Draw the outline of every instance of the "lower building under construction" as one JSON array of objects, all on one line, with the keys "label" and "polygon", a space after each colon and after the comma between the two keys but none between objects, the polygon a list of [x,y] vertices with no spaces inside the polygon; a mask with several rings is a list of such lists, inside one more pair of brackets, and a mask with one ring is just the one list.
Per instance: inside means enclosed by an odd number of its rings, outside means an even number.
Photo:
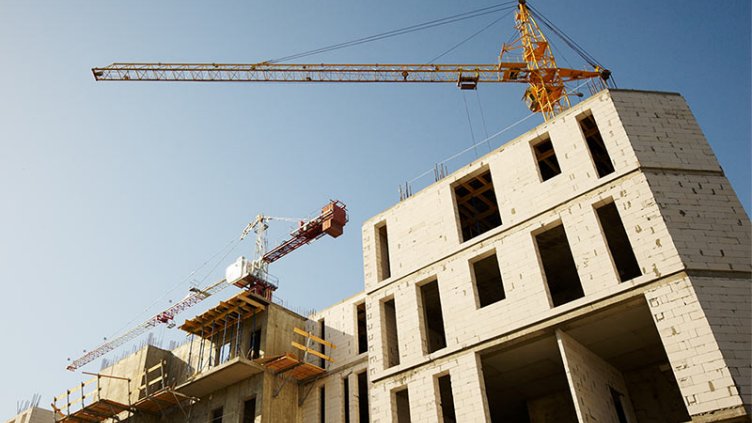
[{"label": "lower building under construction", "polygon": [[532,422],[684,422],[749,421],[752,414],[752,263],[749,219],[682,96],[670,93],[606,89],[362,223],[364,291],[313,315],[303,316],[246,290],[181,324],[187,341],[171,351],[148,345],[53,399],[55,421],[67,423],[112,421],[230,423],[271,422]]}]

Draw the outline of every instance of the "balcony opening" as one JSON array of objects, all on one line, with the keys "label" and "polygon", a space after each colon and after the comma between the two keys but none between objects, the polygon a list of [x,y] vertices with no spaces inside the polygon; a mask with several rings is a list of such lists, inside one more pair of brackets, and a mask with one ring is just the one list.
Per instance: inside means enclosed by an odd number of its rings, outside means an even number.
[{"label": "balcony opening", "polygon": [[545,278],[552,304],[555,307],[583,297],[584,293],[574,260],[563,225],[561,224],[537,234],[535,238],[539,254],[543,267]]},{"label": "balcony opening", "polygon": [[386,222],[383,222],[376,226],[376,243],[377,275],[378,281],[382,281],[391,277],[391,271],[389,253],[389,245],[387,227]]},{"label": "balcony opening", "polygon": [[366,308],[365,303],[359,303],[356,307],[357,330],[358,350],[358,354],[362,354],[368,352],[368,336],[367,331]]},{"label": "balcony opening", "polygon": [[434,280],[419,287],[420,296],[423,313],[423,326],[426,339],[425,344],[425,349],[426,353],[432,353],[438,350],[446,347],[446,333],[445,333],[438,281]]},{"label": "balcony opening", "polygon": [[540,175],[542,181],[546,181],[561,173],[561,169],[551,140],[547,135],[545,138],[535,141],[532,145]]},{"label": "balcony opening", "polygon": [[589,112],[578,117],[578,121],[598,174],[599,178],[605,176],[614,172],[614,167],[605,145],[604,141],[593,117]]},{"label": "balcony opening", "polygon": [[369,403],[368,392],[367,371],[363,371],[357,375],[358,391],[358,409],[359,423],[369,423]]},{"label": "balcony opening", "polygon": [[473,238],[501,225],[501,218],[490,171],[486,171],[478,176],[458,182],[454,187],[454,196],[459,218],[463,242]]},{"label": "balcony opening", "polygon": [[501,350],[495,349],[481,352],[480,358],[488,408],[491,422],[543,422],[574,423],[578,421],[564,366],[555,337],[551,335]]},{"label": "balcony opening", "polygon": [[394,298],[381,302],[382,308],[383,343],[385,368],[389,368],[400,364],[400,359],[398,335],[395,303]]},{"label": "balcony opening", "polygon": [[[592,369],[588,369],[590,364],[571,369],[573,377],[582,380],[581,374],[593,381],[592,385],[578,388],[591,392],[601,392],[601,398],[610,411],[610,420],[616,422],[686,422],[691,420],[684,398],[680,390],[653,317],[653,312],[643,297],[616,304],[610,307],[568,322],[561,326],[561,330],[598,357],[606,362],[623,376],[624,386],[614,385],[613,380],[591,379]],[[594,398],[584,398],[592,402]]]},{"label": "balcony opening", "polygon": [[396,418],[397,423],[411,423],[409,398],[408,389],[404,387],[404,389],[394,392],[394,403]]},{"label": "balcony opening", "polygon": [[479,259],[471,263],[472,275],[476,290],[477,301],[476,304],[481,308],[505,299],[505,294],[497,256],[495,251],[486,257]]},{"label": "balcony opening", "polygon": [[622,221],[615,203],[611,202],[595,209],[612,258],[621,282],[629,280],[639,276],[642,274]]},{"label": "balcony opening", "polygon": [[443,423],[455,423],[457,422],[450,375],[446,374],[437,378],[439,393],[441,417]]}]

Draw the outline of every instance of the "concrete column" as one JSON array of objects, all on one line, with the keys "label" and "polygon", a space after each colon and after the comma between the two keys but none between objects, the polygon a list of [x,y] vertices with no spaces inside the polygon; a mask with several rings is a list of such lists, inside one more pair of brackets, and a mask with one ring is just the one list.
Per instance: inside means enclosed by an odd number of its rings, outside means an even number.
[{"label": "concrete column", "polygon": [[557,330],[556,335],[558,343],[579,422],[585,423],[598,422],[620,423],[611,389],[621,394],[621,403],[629,422],[637,422],[622,373],[561,330]]}]

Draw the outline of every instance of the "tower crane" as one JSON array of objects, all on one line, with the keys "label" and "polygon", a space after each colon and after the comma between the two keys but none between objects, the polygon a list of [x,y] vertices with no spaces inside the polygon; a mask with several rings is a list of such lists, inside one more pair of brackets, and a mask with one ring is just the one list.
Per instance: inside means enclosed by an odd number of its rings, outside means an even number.
[{"label": "tower crane", "polygon": [[[256,245],[255,258],[252,262],[241,256],[226,270],[226,278],[212,284],[203,289],[191,288],[188,295],[167,309],[155,315],[119,336],[102,344],[73,361],[67,366],[67,370],[74,371],[161,324],[166,324],[170,327],[174,326],[173,321],[176,315],[231,285],[246,289],[262,297],[268,301],[272,301],[272,294],[277,288],[278,284],[275,278],[268,273],[268,265],[302,246],[310,243],[328,234],[335,238],[341,235],[348,218],[346,206],[341,201],[333,200],[322,208],[320,213],[312,219],[293,219],[259,215],[243,229],[240,239],[241,241],[253,230],[256,235]],[[299,226],[290,233],[290,237],[271,250],[267,251],[266,229],[270,220],[295,221]]]},{"label": "tower crane", "polygon": [[[96,81],[189,81],[212,82],[226,81],[241,82],[293,82],[406,83],[456,83],[461,90],[476,89],[478,83],[523,83],[529,85],[524,96],[530,111],[542,113],[546,121],[570,106],[569,95],[565,83],[586,79],[590,83],[592,93],[608,86],[611,73],[595,61],[547,20],[528,6],[525,0],[518,0],[515,22],[516,36],[511,43],[503,45],[496,64],[296,64],[263,62],[251,64],[185,63],[117,63],[91,69]],[[593,69],[583,70],[558,67],[549,43],[535,19],[534,15],[564,39],[566,43],[586,59]]]}]

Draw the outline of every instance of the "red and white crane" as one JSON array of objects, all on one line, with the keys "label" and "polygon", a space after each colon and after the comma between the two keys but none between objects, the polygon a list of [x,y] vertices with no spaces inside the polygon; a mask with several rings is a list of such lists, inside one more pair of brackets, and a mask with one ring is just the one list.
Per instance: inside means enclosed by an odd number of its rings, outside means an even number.
[{"label": "red and white crane", "polygon": [[[348,218],[346,206],[340,201],[332,200],[322,208],[320,213],[310,220],[282,218],[260,215],[244,229],[240,239],[244,239],[253,230],[256,234],[256,258],[250,262],[244,257],[240,257],[227,269],[226,278],[203,289],[192,288],[187,296],[170,307],[115,338],[107,341],[67,365],[67,370],[74,371],[161,324],[171,325],[176,315],[222,290],[231,284],[251,291],[269,301],[272,301],[272,294],[277,288],[277,282],[268,272],[268,265],[302,246],[310,243],[328,234],[335,238],[341,235]],[[266,229],[270,220],[296,221],[299,226],[290,233],[290,238],[267,252]]]}]

